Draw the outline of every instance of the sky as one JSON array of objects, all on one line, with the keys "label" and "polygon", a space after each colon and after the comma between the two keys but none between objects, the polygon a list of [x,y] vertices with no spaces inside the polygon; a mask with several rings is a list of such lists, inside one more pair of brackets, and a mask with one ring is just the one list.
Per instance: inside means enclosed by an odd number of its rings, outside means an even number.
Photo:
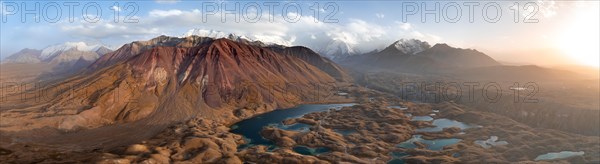
[{"label": "sky", "polygon": [[599,67],[600,25],[600,5],[598,1],[433,1],[420,2],[400,1],[206,1],[151,0],[139,1],[8,1],[2,0],[0,8],[2,16],[0,28],[0,57],[4,58],[24,48],[42,49],[48,46],[61,43],[82,41],[90,43],[101,43],[116,48],[133,41],[150,39],[160,35],[181,36],[190,29],[210,29],[267,40],[282,40],[292,45],[300,45],[315,49],[332,41],[341,41],[355,47],[363,53],[383,48],[402,38],[413,38],[427,41],[432,45],[436,43],[446,43],[455,47],[477,49],[504,63],[512,64],[563,65],[576,64]]}]

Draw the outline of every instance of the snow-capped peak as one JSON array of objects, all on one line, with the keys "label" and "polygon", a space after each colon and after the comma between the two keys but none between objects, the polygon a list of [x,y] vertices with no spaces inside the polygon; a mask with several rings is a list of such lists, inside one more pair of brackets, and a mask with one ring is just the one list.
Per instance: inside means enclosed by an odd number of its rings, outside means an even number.
[{"label": "snow-capped peak", "polygon": [[183,37],[196,36],[208,37],[217,39],[220,38],[224,38],[233,39],[242,38],[242,37],[232,33],[227,33],[220,31],[215,30],[197,29],[192,29],[183,34]]},{"label": "snow-capped peak", "polygon": [[361,53],[351,45],[343,41],[339,40],[332,40],[332,41],[319,51],[320,52],[330,58],[334,58],[343,56],[347,56],[356,54]]},{"label": "snow-capped peak", "polygon": [[429,44],[429,43],[415,39],[400,39],[394,43],[394,46],[399,50],[405,54],[408,54],[413,55],[423,51],[431,47]]},{"label": "snow-capped peak", "polygon": [[192,29],[184,33],[182,37],[197,36],[214,38],[216,39],[220,38],[224,38],[236,41],[240,39],[244,39],[250,41],[259,41],[268,45],[270,44],[274,44],[288,46],[292,46],[291,41],[289,41],[283,38],[284,37],[270,35],[254,34],[241,35],[233,33],[228,33],[221,31],[216,30],[198,29]]},{"label": "snow-capped peak", "polygon": [[99,44],[89,44],[85,42],[66,42],[62,44],[53,45],[43,49],[40,55],[41,60],[47,59],[57,54],[58,52],[62,52],[73,49],[80,51],[95,51],[99,49],[101,47],[106,47],[106,46]]}]

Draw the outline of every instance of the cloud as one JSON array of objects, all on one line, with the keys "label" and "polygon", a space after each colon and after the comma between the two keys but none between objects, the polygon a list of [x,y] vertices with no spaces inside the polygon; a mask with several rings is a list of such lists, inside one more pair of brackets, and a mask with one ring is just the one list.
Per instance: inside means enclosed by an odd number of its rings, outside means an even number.
[{"label": "cloud", "polygon": [[180,2],[180,0],[155,0],[156,3],[163,4],[172,4]]},{"label": "cloud", "polygon": [[121,8],[118,6],[113,6],[110,8],[114,11],[118,11],[117,12],[121,11]]},{"label": "cloud", "polygon": [[[90,22],[83,20],[80,18],[75,18],[75,22],[71,23],[66,20],[53,25],[53,26],[57,26],[58,30],[63,32],[70,36],[87,38],[100,39],[117,39],[128,38],[132,36],[157,35],[160,31],[159,28],[148,26],[144,26],[143,24],[133,23],[128,23],[120,22],[116,23],[111,19],[101,19],[97,22]],[[139,17],[133,17],[133,19],[139,19]]]},{"label": "cloud", "polygon": [[180,10],[172,9],[174,10],[152,10],[149,12],[149,16],[154,17],[165,17],[174,16],[178,16],[184,13]]},{"label": "cloud", "polygon": [[[542,15],[547,18],[550,17],[554,16],[557,14],[557,10],[558,8],[555,1],[553,0],[538,0],[537,3],[538,7],[539,5],[539,10]],[[530,11],[534,9],[532,7],[532,9]]]},{"label": "cloud", "polygon": [[375,15],[377,18],[381,18],[380,19],[385,17],[385,15],[380,13],[376,13]]},{"label": "cloud", "polygon": [[[138,23],[116,23],[111,20],[102,20],[96,23],[81,21],[74,23],[59,23],[58,25],[62,31],[72,36],[85,37],[106,40],[118,40],[124,43],[130,42],[134,39],[144,40],[161,35],[180,36],[187,31],[194,28],[218,30],[227,33],[231,33],[269,42],[282,43],[289,43],[293,45],[302,45],[318,51],[334,41],[341,41],[356,47],[360,52],[367,52],[376,49],[382,49],[400,38],[416,38],[428,41],[438,41],[442,38],[433,35],[417,31],[411,24],[398,22],[387,25],[382,25],[359,19],[349,19],[342,21],[345,23],[327,23],[316,21],[314,17],[305,15],[300,15],[299,19],[293,21],[285,20],[282,15],[270,15],[267,10],[260,14],[260,19],[253,21],[245,20],[242,16],[237,22],[232,14],[224,18],[219,14],[203,16],[199,9],[183,10],[150,10],[146,16],[136,17],[139,21]],[[285,13],[290,19],[299,15],[295,13]]]},{"label": "cloud", "polygon": [[395,23],[399,25],[400,28],[404,30],[408,30],[412,29],[412,25],[409,23],[395,22]]},{"label": "cloud", "polygon": [[147,28],[136,26],[127,26],[120,24],[109,23],[99,24],[93,24],[85,23],[81,24],[72,26],[62,26],[60,29],[72,35],[89,37],[99,39],[118,37],[137,35],[155,35],[160,33],[159,28]]},{"label": "cloud", "polygon": [[[518,11],[522,17],[529,17],[534,16],[534,18],[539,18],[539,15],[543,16],[544,18],[548,18],[552,17],[556,15],[559,8],[557,2],[553,0],[531,0],[533,1],[528,1],[517,3],[520,5],[509,4],[507,12],[511,13],[515,10],[519,10]],[[564,2],[567,3],[571,3],[569,2]]]}]

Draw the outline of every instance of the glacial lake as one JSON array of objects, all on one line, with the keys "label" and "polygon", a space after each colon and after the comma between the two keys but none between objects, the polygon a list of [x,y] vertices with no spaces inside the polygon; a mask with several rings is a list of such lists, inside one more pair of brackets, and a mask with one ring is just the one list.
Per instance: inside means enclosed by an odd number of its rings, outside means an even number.
[{"label": "glacial lake", "polygon": [[424,144],[426,149],[437,151],[441,150],[446,146],[450,145],[455,144],[461,141],[461,139],[454,138],[444,139],[439,139],[429,140],[423,139],[421,135],[412,135],[414,136],[410,139],[402,143],[398,144],[398,147],[410,149],[416,148],[418,146],[413,143],[418,142],[419,142]]},{"label": "glacial lake", "polygon": [[[296,107],[287,109],[279,109],[256,116],[239,122],[231,126],[231,132],[241,135],[248,141],[246,145],[242,145],[238,148],[241,149],[256,145],[263,145],[269,147],[270,150],[275,148],[274,142],[264,138],[260,135],[260,131],[265,127],[272,126],[285,130],[306,131],[310,126],[306,124],[298,123],[290,125],[283,125],[282,121],[292,118],[299,118],[308,113],[326,111],[330,109],[334,109],[338,110],[342,108],[355,105],[354,103],[349,103],[345,104],[312,104],[300,105]],[[305,153],[314,151],[309,148],[299,147],[295,149]],[[321,148],[317,148],[316,152],[318,153],[324,150]]]},{"label": "glacial lake", "polygon": [[463,130],[473,127],[473,126],[465,124],[465,123],[454,120],[447,119],[443,118],[444,119],[437,119],[433,120],[432,125],[436,127],[430,127],[418,129],[417,128],[416,132],[439,132],[443,130],[444,128],[457,127]]},{"label": "glacial lake", "polygon": [[[399,147],[408,149],[412,149],[417,148],[417,146],[414,142],[419,142],[424,144],[426,149],[435,151],[439,151],[443,149],[446,146],[455,144],[463,140],[455,138],[442,139],[438,139],[428,140],[422,138],[422,135],[413,135],[412,138],[397,145]],[[402,164],[406,163],[402,158],[409,156],[410,155],[404,152],[391,152],[392,160],[388,161],[387,164]],[[457,156],[453,154],[453,156],[455,156],[456,157]]]},{"label": "glacial lake", "polygon": [[412,116],[411,122],[412,121],[430,121],[435,120],[430,116]]}]

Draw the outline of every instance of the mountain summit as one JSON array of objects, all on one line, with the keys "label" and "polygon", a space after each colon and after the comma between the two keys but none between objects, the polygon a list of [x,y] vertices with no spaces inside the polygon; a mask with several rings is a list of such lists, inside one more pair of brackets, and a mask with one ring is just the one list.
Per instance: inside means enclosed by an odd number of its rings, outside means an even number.
[{"label": "mountain summit", "polygon": [[224,38],[229,39],[235,41],[246,40],[252,42],[261,42],[267,45],[279,45],[290,46],[292,45],[291,41],[285,39],[281,37],[269,35],[255,34],[251,34],[243,35],[232,33],[227,33],[222,31],[209,29],[205,29],[195,28],[197,29],[192,29],[183,34],[182,37],[196,36],[213,38],[216,39]]},{"label": "mountain summit", "polygon": [[414,55],[427,49],[431,47],[429,44],[429,43],[415,39],[401,39],[393,43],[394,47],[398,50],[405,54]]},{"label": "mountain summit", "polygon": [[350,44],[340,40],[332,40],[322,48],[318,51],[322,54],[327,57],[331,59],[335,59],[342,58],[349,56],[360,54],[360,51]]}]

